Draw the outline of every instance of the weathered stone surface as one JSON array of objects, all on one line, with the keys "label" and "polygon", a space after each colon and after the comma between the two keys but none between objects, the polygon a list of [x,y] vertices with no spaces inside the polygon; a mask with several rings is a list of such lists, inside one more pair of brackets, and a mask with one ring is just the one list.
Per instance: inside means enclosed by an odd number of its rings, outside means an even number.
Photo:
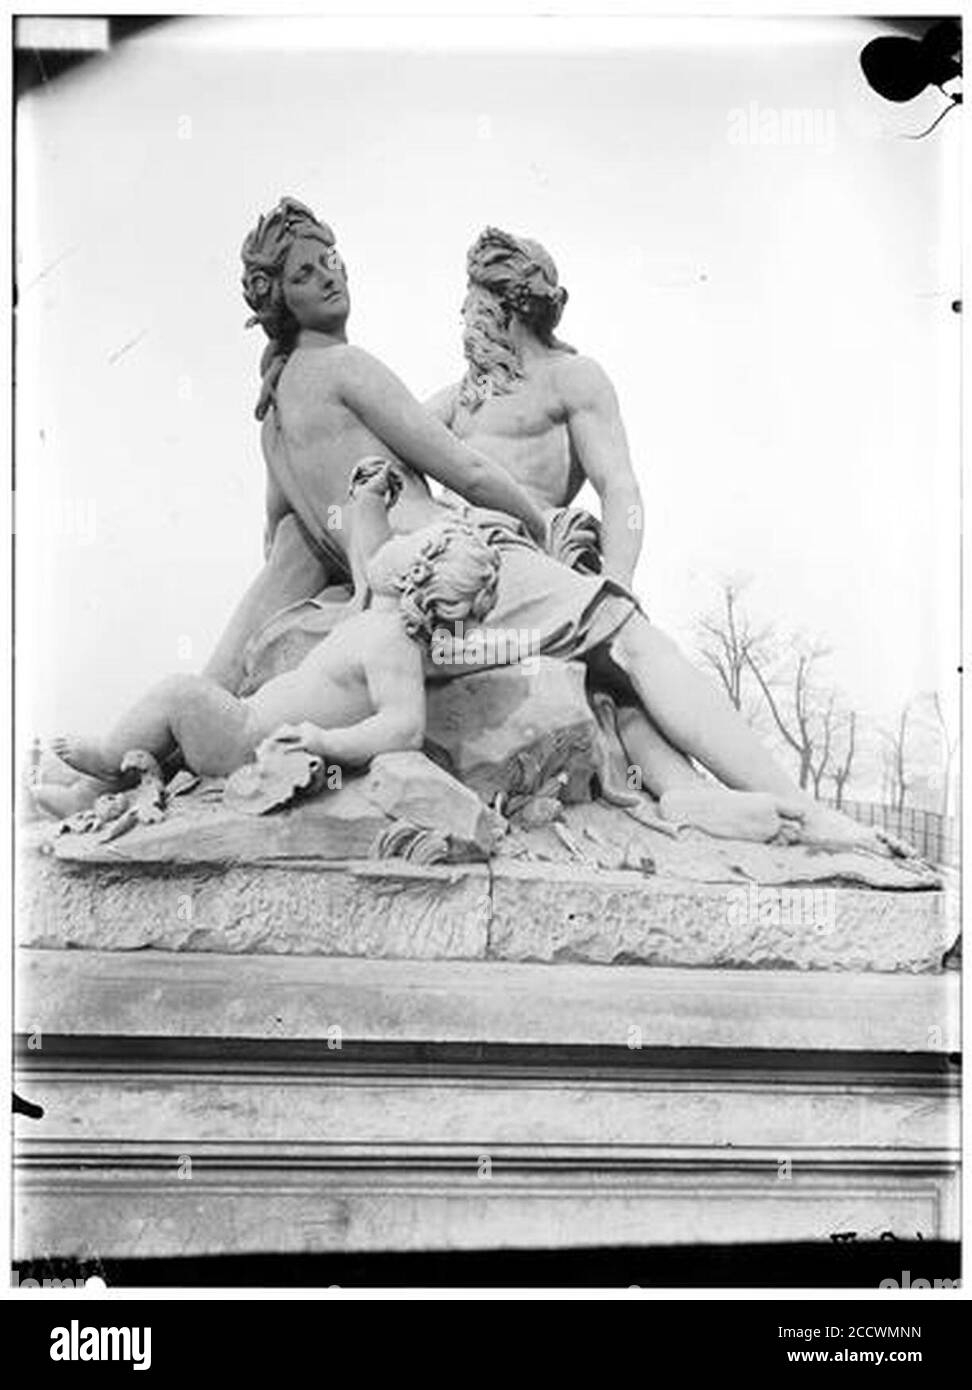
[{"label": "weathered stone surface", "polygon": [[762,907],[766,886],[689,882],[635,872],[494,859],[490,865],[422,866],[391,861],[138,864],[126,861],[69,864],[35,850],[26,856],[21,878],[20,938],[31,946],[118,950],[155,946],[159,949],[462,959],[864,971],[936,971],[958,932],[953,894],[936,891],[890,892],[803,884],[795,909],[781,901],[775,914]]},{"label": "weathered stone surface", "polygon": [[961,1050],[960,982],[953,972],[933,974],[611,967],[471,960],[431,961],[237,954],[231,959],[207,953],[68,951],[22,949],[16,961],[15,1032],[103,1038],[173,1038],[326,1041],[331,1024],[339,1018],[346,1042],[631,1048],[633,1027],[643,1048],[701,1048],[745,1052],[753,1050],[947,1055]]},{"label": "weathered stone surface", "polygon": [[560,825],[536,825],[524,831],[519,816],[498,850],[500,857],[591,869],[644,869],[660,878],[686,883],[785,885],[804,884],[858,885],[890,890],[941,889],[948,876],[921,861],[853,850],[833,851],[802,845],[779,845],[718,839],[697,830],[685,829],[673,836],[643,825],[618,808],[596,801],[566,807]]},{"label": "weathered stone surface", "polygon": [[375,759],[366,774],[348,776],[340,788],[323,787],[319,793],[257,816],[220,793],[220,783],[171,799],[163,817],[157,824],[134,827],[110,842],[97,833],[54,835],[53,852],[59,859],[80,863],[229,863],[308,859],[327,861],[369,858],[380,836],[398,821],[446,837],[450,862],[465,862],[486,859],[495,849],[506,825],[476,794],[419,751],[386,754]]},{"label": "weathered stone surface", "polygon": [[584,692],[585,668],[581,664],[536,657],[527,663],[485,671],[427,686],[427,747],[464,783],[490,803],[498,792],[511,799],[558,792],[565,802],[588,799],[591,779],[599,767],[600,734]]},{"label": "weathered stone surface", "polygon": [[412,751],[384,754],[374,760],[362,785],[363,794],[393,820],[401,820],[446,836],[456,858],[485,858],[494,851],[504,828],[502,820],[486,806],[479,796],[421,753]]},{"label": "weathered stone surface", "polygon": [[175,799],[160,824],[136,827],[107,845],[90,835],[60,835],[52,841],[56,858],[79,863],[135,864],[140,863],[198,863],[217,864],[301,859],[336,860],[366,857],[377,835],[389,824],[388,818],[362,788],[362,778],[352,778],[338,791],[325,790],[301,804],[256,817],[227,807],[218,796],[200,796],[195,793]]},{"label": "weathered stone surface", "polygon": [[[29,827],[24,836],[22,939],[33,945],[115,950],[146,946],[182,950],[448,958],[863,971],[936,971],[958,934],[957,893],[922,863],[878,856],[719,841],[693,831],[674,839],[638,823],[616,808],[593,802],[565,806],[563,820],[514,830],[501,839],[487,869],[369,859],[378,837],[396,826],[435,838],[450,853],[485,855],[496,819],[480,799],[419,753],[379,758],[369,773],[293,808],[256,818],[229,811],[209,792],[177,798],[162,824],[136,828],[108,844],[86,835],[56,837],[51,855],[38,849],[54,828]],[[763,910],[760,894],[792,884],[804,895],[793,904]]]},{"label": "weathered stone surface", "polygon": [[489,956],[499,960],[782,969],[915,972],[940,969],[943,956],[957,931],[943,892],[888,893],[847,888],[807,887],[799,889],[800,908],[767,912],[759,895],[754,910],[739,896],[750,890],[739,885],[705,885],[647,878],[630,872],[609,872],[550,865],[538,875],[537,866],[507,862],[494,865]]},{"label": "weathered stone surface", "polygon": [[[876,1241],[887,1231],[918,1232],[924,1240],[959,1240],[959,1184],[954,1161],[946,1170],[936,1156],[862,1164],[859,1156],[823,1164],[816,1158],[798,1160],[799,1183],[778,1182],[780,1148],[741,1152],[725,1145],[676,1151],[668,1160],[634,1162],[624,1153],[617,1162],[601,1147],[564,1155],[565,1145],[539,1146],[524,1156],[490,1136],[444,1156],[367,1150],[369,1182],[356,1172],[365,1165],[360,1147],[315,1149],[302,1159],[296,1183],[292,1156],[279,1157],[279,1147],[260,1146],[254,1161],[243,1139],[221,1150],[185,1141],[135,1165],[128,1149],[112,1169],[100,1151],[79,1145],[55,1150],[37,1175],[25,1164],[16,1184],[14,1258],[122,1259],[278,1253],[492,1250],[599,1247],[705,1245],[821,1241],[820,1233],[854,1231],[858,1240]],[[173,1181],[181,1152],[205,1156],[205,1180]],[[498,1158],[491,1184],[476,1177],[478,1156],[485,1147]],[[238,1172],[241,1147],[257,1177],[242,1184]],[[567,1097],[562,1105],[588,1110],[585,1097]],[[207,1096],[206,1104],[228,1106],[234,1102]],[[548,1155],[563,1155],[559,1166]]]},{"label": "weathered stone surface", "polygon": [[23,868],[18,926],[21,944],[37,947],[129,950],[150,947],[173,951],[391,957],[428,959],[483,958],[486,949],[488,914],[488,876],[484,866],[420,867],[392,862],[307,867],[254,865],[224,867],[71,865],[33,853]]}]

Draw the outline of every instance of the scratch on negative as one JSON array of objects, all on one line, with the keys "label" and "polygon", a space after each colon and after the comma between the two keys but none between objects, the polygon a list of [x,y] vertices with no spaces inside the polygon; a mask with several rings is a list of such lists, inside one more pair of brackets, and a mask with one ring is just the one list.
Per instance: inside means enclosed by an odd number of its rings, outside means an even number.
[{"label": "scratch on negative", "polygon": [[126,353],[146,336],[148,329],[143,331],[130,340],[108,357],[108,364],[113,365]]},{"label": "scratch on negative", "polygon": [[80,244],[68,248],[56,257],[34,276],[20,291],[21,299],[28,293],[49,274],[80,249]]}]

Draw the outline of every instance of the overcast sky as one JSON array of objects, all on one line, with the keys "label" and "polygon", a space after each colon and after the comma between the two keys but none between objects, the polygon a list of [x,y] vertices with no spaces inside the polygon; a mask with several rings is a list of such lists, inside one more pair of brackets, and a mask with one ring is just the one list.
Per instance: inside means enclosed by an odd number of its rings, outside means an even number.
[{"label": "overcast sky", "polygon": [[[722,573],[749,573],[752,610],[831,643],[833,676],[859,710],[883,721],[911,694],[943,685],[957,662],[958,317],[956,117],[923,141],[904,140],[941,109],[937,94],[894,108],[865,88],[856,54],[875,28],[855,20],[642,25],[638,44],[572,48],[566,32],[485,52],[466,48],[439,22],[437,50],[424,52],[422,31],[382,25],[383,51],[337,47],[348,35],[335,23],[189,20],[152,30],[23,101],[18,113],[19,467],[21,736],[97,727],[159,674],[199,667],[261,557],[263,470],[253,412],[261,339],[245,331],[237,252],[246,230],[285,192],[304,200],[333,225],[352,277],[352,334],[424,396],[462,374],[459,323],[465,248],[487,222],[540,239],[553,253],[570,294],[561,334],[605,366],[617,388],[647,506],[646,546],[636,585],[652,618],[685,639]],[[772,121],[789,107],[816,112],[816,144],[766,144]]]}]

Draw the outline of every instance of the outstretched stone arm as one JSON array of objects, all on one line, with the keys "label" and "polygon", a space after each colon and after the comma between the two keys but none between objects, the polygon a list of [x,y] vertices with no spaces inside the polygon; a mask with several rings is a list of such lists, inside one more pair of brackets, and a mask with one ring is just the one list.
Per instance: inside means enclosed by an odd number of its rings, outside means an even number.
[{"label": "outstretched stone arm", "polygon": [[345,402],[378,438],[401,459],[461,495],[473,505],[500,510],[521,519],[533,537],[543,546],[546,536],[545,514],[504,468],[455,438],[440,421],[431,416],[391,370],[363,350],[355,349],[346,353],[342,383]]},{"label": "outstretched stone arm", "polygon": [[388,461],[376,456],[364,459],[354,468],[350,483],[350,544],[349,548],[355,609],[365,607],[369,587],[367,569],[368,561],[393,535],[386,511],[401,493],[401,472]]},{"label": "outstretched stone arm", "polygon": [[426,410],[447,427],[451,427],[455,412],[459,389],[458,383],[441,389],[425,401],[424,405]]},{"label": "outstretched stone arm", "polygon": [[568,410],[568,427],[572,448],[585,475],[598,493],[601,503],[603,573],[630,587],[643,541],[643,506],[641,492],[632,467],[627,440],[616,395],[609,379],[596,362],[582,357],[572,357],[560,367]]}]

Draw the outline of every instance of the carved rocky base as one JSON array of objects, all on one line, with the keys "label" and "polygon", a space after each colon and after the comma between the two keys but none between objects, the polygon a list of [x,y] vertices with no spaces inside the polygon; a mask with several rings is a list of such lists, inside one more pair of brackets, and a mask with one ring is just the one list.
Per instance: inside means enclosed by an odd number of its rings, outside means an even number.
[{"label": "carved rocky base", "polygon": [[166,951],[319,955],[432,960],[461,959],[887,972],[936,971],[957,934],[952,895],[938,891],[893,892],[803,885],[791,901],[780,892],[733,884],[694,882],[633,872],[514,860],[444,866],[368,860],[312,862],[302,859],[222,864],[115,861],[72,863],[32,853],[21,880],[20,944],[40,948],[78,947],[89,950],[132,950],[150,947]]},{"label": "carved rocky base", "polygon": [[387,755],[339,789],[262,817],[227,809],[215,787],[172,798],[162,820],[112,838],[29,827],[19,876],[18,1089],[44,1116],[17,1115],[16,1259],[169,1257],[173,1255],[520,1248],[822,1240],[855,1231],[859,1239],[957,1236],[957,977],[941,967],[957,935],[956,896],[926,864],[887,857],[728,841],[643,823],[588,796],[599,753],[578,667],[549,684],[540,672],[489,673],[432,693],[431,750],[470,783],[466,786],[418,752]]}]

